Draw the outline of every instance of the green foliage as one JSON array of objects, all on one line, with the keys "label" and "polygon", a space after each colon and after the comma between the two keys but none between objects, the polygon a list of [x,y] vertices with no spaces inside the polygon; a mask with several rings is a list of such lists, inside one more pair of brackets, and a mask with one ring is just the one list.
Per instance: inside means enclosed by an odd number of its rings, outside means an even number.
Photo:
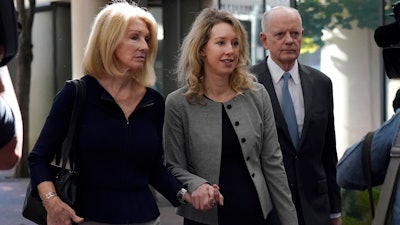
[{"label": "green foliage", "polygon": [[[351,29],[355,26],[361,29],[375,29],[381,25],[381,21],[382,15],[380,15],[380,10],[382,7],[382,0],[334,0],[330,1],[314,0],[298,0],[297,7],[302,16],[303,26],[305,30],[304,37],[308,39],[307,43],[303,43],[303,52],[310,52],[315,51],[315,46],[322,47],[324,43],[321,38],[323,29],[329,30],[333,30],[334,28]],[[385,8],[385,15],[388,15],[391,11],[391,5],[387,4]],[[387,20],[393,20],[392,18]]]},{"label": "green foliage", "polygon": [[[343,225],[369,225],[372,223],[372,219],[370,207],[369,196],[367,191],[362,191],[342,190],[342,220]],[[379,198],[380,188],[373,188],[373,197],[375,205],[375,210]]]}]

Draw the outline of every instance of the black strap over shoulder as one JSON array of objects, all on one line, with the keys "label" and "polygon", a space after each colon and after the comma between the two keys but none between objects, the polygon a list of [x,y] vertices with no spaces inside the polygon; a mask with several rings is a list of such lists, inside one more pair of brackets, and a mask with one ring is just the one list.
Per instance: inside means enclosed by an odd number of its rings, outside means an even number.
[{"label": "black strap over shoulder", "polygon": [[370,152],[372,140],[374,133],[373,131],[366,134],[362,149],[362,161],[364,177],[368,191],[369,196],[370,206],[372,218],[374,218],[375,215],[374,210],[374,205],[372,191],[372,174],[371,161]]},{"label": "black strap over shoulder", "polygon": [[73,149],[76,132],[75,132],[77,124],[78,124],[82,109],[84,106],[86,95],[86,87],[85,82],[81,79],[75,79],[68,82],[74,82],[76,92],[73,110],[70,120],[67,136],[63,144],[62,153],[56,153],[55,159],[57,166],[62,158],[62,169],[66,168],[67,163],[69,160],[70,169],[74,171],[74,153],[70,151]]}]

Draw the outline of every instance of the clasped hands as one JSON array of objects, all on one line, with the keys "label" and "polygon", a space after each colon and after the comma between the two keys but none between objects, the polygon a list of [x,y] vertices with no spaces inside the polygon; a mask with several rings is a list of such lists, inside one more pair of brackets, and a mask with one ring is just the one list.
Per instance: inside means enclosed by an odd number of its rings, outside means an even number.
[{"label": "clasped hands", "polygon": [[206,183],[201,185],[191,194],[191,196],[189,202],[195,209],[203,211],[209,210],[211,209],[218,204],[218,205],[223,206],[224,197],[222,195],[219,191],[219,186],[216,184],[211,185]]}]

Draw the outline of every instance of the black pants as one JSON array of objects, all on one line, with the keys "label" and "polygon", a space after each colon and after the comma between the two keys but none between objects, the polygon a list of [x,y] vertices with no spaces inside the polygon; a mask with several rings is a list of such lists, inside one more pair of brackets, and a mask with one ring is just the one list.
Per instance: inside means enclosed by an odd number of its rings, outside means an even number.
[{"label": "black pants", "polygon": [[208,225],[206,224],[205,224],[197,222],[194,221],[186,218],[184,218],[184,222],[183,225]]},{"label": "black pants", "polygon": [[[183,225],[209,225],[207,224],[200,223],[186,218],[185,219],[184,217],[184,221]],[[266,225],[272,225],[272,223],[268,223],[268,218],[267,220]],[[278,220],[279,221],[278,217],[276,217]],[[248,225],[252,225],[250,224],[245,224]],[[264,222],[263,224],[265,224]],[[241,223],[240,225],[242,225]]]}]

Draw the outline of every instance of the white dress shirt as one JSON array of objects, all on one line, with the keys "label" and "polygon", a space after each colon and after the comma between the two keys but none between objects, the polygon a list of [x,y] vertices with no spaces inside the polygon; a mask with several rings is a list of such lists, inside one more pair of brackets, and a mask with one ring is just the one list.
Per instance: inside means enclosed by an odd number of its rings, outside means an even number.
[{"label": "white dress shirt", "polygon": [[280,105],[282,105],[282,90],[284,81],[282,77],[284,72],[290,72],[292,79],[290,79],[288,83],[289,87],[289,90],[295,110],[296,117],[298,128],[299,137],[301,137],[301,132],[303,127],[304,121],[305,110],[304,109],[304,101],[301,83],[299,75],[298,65],[297,60],[294,65],[289,71],[285,71],[280,68],[269,56],[267,62],[272,78],[276,94]]}]

